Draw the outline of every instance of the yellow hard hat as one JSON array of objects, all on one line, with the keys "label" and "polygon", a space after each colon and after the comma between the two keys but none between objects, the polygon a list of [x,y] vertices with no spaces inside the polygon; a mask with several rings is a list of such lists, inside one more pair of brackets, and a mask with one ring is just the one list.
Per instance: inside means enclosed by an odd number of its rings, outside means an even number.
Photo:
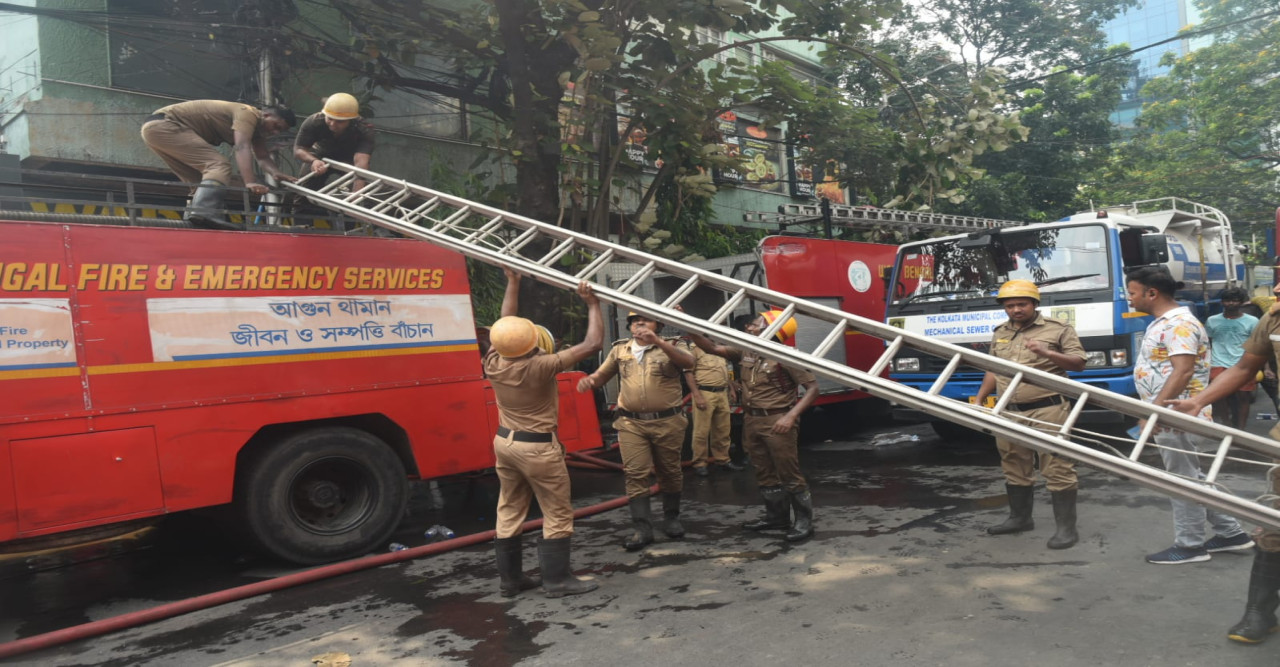
[{"label": "yellow hard hat", "polygon": [[540,334],[536,325],[526,318],[511,316],[505,316],[495,322],[490,329],[490,341],[492,346],[503,358],[516,358],[524,356],[538,346]]},{"label": "yellow hard hat", "polygon": [[555,354],[555,343],[554,338],[548,329],[541,325],[535,325],[537,333],[537,341],[536,346],[544,352],[548,354]]},{"label": "yellow hard hat", "polygon": [[327,98],[323,110],[324,115],[329,119],[341,121],[356,119],[359,115],[359,104],[355,97],[347,93],[334,93]]},{"label": "yellow hard hat", "polygon": [[[775,333],[775,335],[781,343],[788,344],[794,337],[798,328],[798,323],[794,317],[790,317]],[[760,312],[759,315],[765,319],[767,325],[771,325],[783,312],[777,309]]]},{"label": "yellow hard hat", "polygon": [[1038,288],[1033,282],[1026,280],[1010,280],[1002,285],[996,297],[998,302],[1008,298],[1028,298],[1040,302],[1040,293]]}]

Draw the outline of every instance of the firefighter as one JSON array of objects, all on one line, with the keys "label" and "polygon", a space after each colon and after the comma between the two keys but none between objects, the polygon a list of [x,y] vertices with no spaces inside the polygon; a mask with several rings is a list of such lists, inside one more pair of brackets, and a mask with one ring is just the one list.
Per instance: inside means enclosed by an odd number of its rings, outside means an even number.
[{"label": "firefighter", "polygon": [[725,471],[740,471],[744,467],[734,463],[730,455],[731,433],[730,411],[731,395],[733,391],[728,363],[724,358],[709,354],[694,346],[691,350],[695,357],[695,368],[685,372],[691,400],[693,404],[692,467],[696,476],[706,477],[712,467]]},{"label": "firefighter", "polygon": [[[603,348],[603,322],[597,298],[587,282],[580,283],[577,294],[588,307],[588,327],[584,341],[566,350],[554,352],[554,342],[546,329],[517,316],[520,275],[506,268],[507,284],[499,320],[490,327],[491,349],[483,360],[485,373],[494,390],[500,426],[493,442],[500,491],[496,513],[495,552],[502,596],[510,597],[540,584],[548,598],[590,592],[598,587],[595,582],[580,580],[571,573],[569,561],[573,521],[570,486],[563,445],[557,440],[558,398],[557,374],[574,366]],[[543,536],[538,545],[541,581],[523,574],[520,529],[535,495],[544,516]]]},{"label": "firefighter", "polygon": [[[353,165],[358,168],[369,169],[375,142],[375,129],[359,114],[359,104],[355,97],[346,93],[335,93],[326,98],[323,110],[306,118],[301,124],[295,139],[293,153],[307,172],[317,174],[305,183],[310,189],[318,189],[329,179],[328,166],[322,159],[327,158]],[[354,191],[363,187],[363,181],[357,178],[353,184]]]},{"label": "firefighter", "polygon": [[[994,328],[990,351],[993,356],[1066,377],[1066,371],[1078,371],[1084,369],[1087,357],[1074,328],[1067,322],[1045,317],[1039,313],[1040,295],[1038,287],[1028,280],[1010,280],[999,289],[996,299],[1010,319]],[[1006,483],[1010,515],[1003,523],[986,529],[993,536],[1033,530],[1032,510],[1035,475],[1035,451],[1010,440],[996,438]],[[1057,530],[1047,543],[1049,549],[1066,549],[1077,543],[1076,506],[1078,483],[1074,463],[1069,459],[1042,451],[1039,455],[1040,471],[1051,494]],[[1069,412],[1070,402],[1062,396],[1029,384],[1020,384],[1005,409],[1011,416],[1027,418],[1019,422],[1038,427],[1042,423],[1061,425]],[[1007,390],[1011,378],[987,372],[975,398],[976,405],[982,405],[994,390],[1001,394]]]},{"label": "firefighter", "polygon": [[679,345],[677,339],[659,336],[663,324],[632,311],[626,319],[632,337],[615,342],[600,368],[580,381],[578,391],[585,392],[602,386],[616,374],[620,379],[617,418],[613,424],[618,433],[626,481],[625,485],[634,531],[623,543],[628,551],[639,550],[653,541],[648,478],[655,471],[662,496],[664,519],[661,530],[670,538],[681,539],[685,531],[679,520],[682,485],[681,452],[688,421],[682,410],[683,395],[681,381],[683,371],[694,367],[695,357]]},{"label": "firefighter", "polygon": [[[1239,643],[1258,644],[1280,629],[1276,614],[1280,604],[1280,529],[1262,528],[1252,539],[1256,546],[1247,592],[1245,612],[1241,620],[1228,630],[1228,638]],[[1206,389],[1189,398],[1167,401],[1166,406],[1191,415],[1198,415],[1215,401],[1230,395],[1249,382],[1273,360],[1280,360],[1280,313],[1274,304],[1266,312],[1244,345],[1244,352],[1239,361],[1212,380]],[[1269,469],[1270,495],[1280,495],[1280,464]],[[1227,539],[1216,536],[1205,543],[1206,551],[1224,551]],[[1280,424],[1271,428],[1267,435],[1280,441]],[[1275,289],[1280,295],[1280,286]]]},{"label": "firefighter", "polygon": [[[801,472],[798,457],[798,431],[800,415],[812,405],[818,395],[817,379],[807,370],[795,369],[738,348],[716,344],[701,334],[690,333],[691,340],[705,352],[739,362],[744,416],[743,443],[756,470],[757,482],[764,501],[764,515],[743,525],[753,531],[786,529],[786,541],[801,541],[813,535],[813,511],[811,493]],[[744,331],[751,335],[758,335],[777,320],[782,311],[767,309],[745,325]],[[796,320],[790,317],[774,334],[780,343],[790,344],[798,328]],[[804,392],[797,401],[797,388],[803,388]]]},{"label": "firefighter", "polygon": [[246,104],[216,100],[193,100],[163,107],[144,120],[140,133],[147,147],[161,158],[182,181],[193,186],[193,196],[184,218],[195,226],[216,229],[242,229],[223,220],[217,211],[223,208],[219,191],[230,184],[232,172],[230,161],[214,147],[224,143],[232,145],[236,163],[247,189],[258,196],[268,193],[267,186],[257,182],[252,168],[254,157],[264,173],[279,180],[292,181],[297,179],[280,171],[266,147],[266,140],[296,124],[296,115],[284,106],[269,106],[260,110]]}]

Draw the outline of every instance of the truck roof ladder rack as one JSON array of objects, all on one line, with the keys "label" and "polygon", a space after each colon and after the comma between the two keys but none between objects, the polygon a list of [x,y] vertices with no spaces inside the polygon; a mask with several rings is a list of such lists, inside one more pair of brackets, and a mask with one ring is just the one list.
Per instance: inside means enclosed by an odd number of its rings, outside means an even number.
[{"label": "truck roof ladder rack", "polygon": [[[1165,494],[1197,502],[1260,525],[1280,529],[1280,510],[1263,501],[1235,496],[1217,485],[1220,468],[1232,449],[1243,449],[1270,459],[1280,458],[1280,445],[1270,439],[1226,427],[951,344],[667,259],[331,160],[326,160],[341,176],[317,191],[286,182],[285,187],[307,196],[320,205],[400,234],[437,244],[482,262],[512,269],[554,286],[572,290],[580,279],[590,280],[613,261],[642,265],[639,275],[672,277],[683,285],[661,304],[635,295],[633,280],[615,289],[595,283],[596,294],[604,301],[687,330],[693,330],[871,394],[969,428],[1021,442],[1038,450],[1063,455],[1102,471],[1121,476]],[[1043,388],[1075,400],[1074,409],[1058,432],[1044,432],[1004,419],[1005,399],[991,411],[918,390],[879,376],[897,350],[907,347],[962,364],[1016,378],[1019,383]],[[745,296],[832,326],[816,350],[798,350],[772,340],[772,326],[755,337],[725,324],[727,315]],[[1140,454],[1154,439],[1158,424],[1217,441],[1208,478],[1204,483],[1186,479],[1139,461]],[[1129,457],[1100,451],[1068,439],[1076,419],[1087,404],[1147,421]],[[884,356],[867,372],[822,357],[822,351],[850,329],[889,343]],[[696,287],[723,291],[727,303],[708,319],[674,309]],[[552,250],[531,258],[520,253],[536,240]],[[346,187],[357,177],[371,184],[352,194]],[[572,252],[579,263],[560,262]]]}]

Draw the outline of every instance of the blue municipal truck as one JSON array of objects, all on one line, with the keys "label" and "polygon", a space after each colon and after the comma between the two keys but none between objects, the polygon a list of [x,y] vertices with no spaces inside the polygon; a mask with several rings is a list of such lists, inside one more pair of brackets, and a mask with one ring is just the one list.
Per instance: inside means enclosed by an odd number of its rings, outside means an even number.
[{"label": "blue municipal truck", "polygon": [[[1150,317],[1128,307],[1124,273],[1138,266],[1164,264],[1184,286],[1176,296],[1202,318],[1214,311],[1221,289],[1242,283],[1245,271],[1226,216],[1212,207],[1174,198],[1163,198],[1077,214],[1052,223],[1006,226],[905,244],[899,248],[891,278],[886,315],[887,323],[916,333],[986,352],[993,328],[1008,318],[994,298],[1000,285],[1011,279],[1029,279],[1041,288],[1041,313],[1073,323],[1089,356],[1085,370],[1071,374],[1071,378],[1118,393],[1134,396],[1133,363]],[[890,368],[893,380],[928,391],[948,361],[909,349],[896,355]],[[984,374],[974,367],[961,367],[940,393],[955,400],[972,400]],[[896,408],[895,417],[928,419],[943,437],[956,436],[960,427],[905,408]],[[1121,424],[1122,416],[1107,410],[1085,410],[1080,424]]]}]

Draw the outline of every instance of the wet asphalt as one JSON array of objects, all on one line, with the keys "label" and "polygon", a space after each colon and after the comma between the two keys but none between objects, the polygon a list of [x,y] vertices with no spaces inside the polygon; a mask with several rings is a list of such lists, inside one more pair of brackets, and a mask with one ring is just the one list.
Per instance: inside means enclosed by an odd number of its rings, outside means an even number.
[{"label": "wet asphalt", "polygon": [[[779,534],[746,533],[736,526],[759,512],[753,470],[685,478],[683,522],[688,535],[681,541],[662,537],[640,553],[621,548],[629,524],[625,508],[578,520],[574,540],[573,566],[601,586],[586,595],[549,600],[535,590],[511,599],[499,597],[490,546],[484,545],[338,577],[15,658],[5,665],[223,665],[258,666],[326,664],[323,657],[350,657],[350,665],[623,665],[692,663],[750,665],[1269,665],[1280,664],[1280,637],[1255,648],[1230,643],[1224,632],[1241,614],[1251,555],[1219,554],[1207,563],[1172,566],[1146,565],[1142,556],[1172,544],[1168,499],[1124,480],[1081,468],[1080,545],[1058,552],[1044,548],[1054,525],[1047,490],[1037,488],[1034,532],[991,538],[983,529],[1007,513],[994,445],[981,439],[942,442],[927,425],[885,423],[870,411],[824,432],[812,431],[800,457],[814,494],[817,535],[807,543],[787,544]],[[186,514],[168,520],[121,554],[39,572],[0,568],[0,643],[296,571],[242,552],[218,527],[216,515]],[[492,476],[476,475],[417,485],[409,514],[393,540],[416,546],[428,525],[445,524],[460,534],[491,528],[498,487]],[[584,506],[618,497],[623,485],[617,473],[573,470],[575,505]],[[1263,491],[1261,468],[1229,463],[1223,480],[1239,495]],[[526,568],[536,563],[533,535],[526,535]],[[1263,433],[1272,423],[1253,420],[1248,430]],[[1263,396],[1254,411],[1272,412]]]}]

